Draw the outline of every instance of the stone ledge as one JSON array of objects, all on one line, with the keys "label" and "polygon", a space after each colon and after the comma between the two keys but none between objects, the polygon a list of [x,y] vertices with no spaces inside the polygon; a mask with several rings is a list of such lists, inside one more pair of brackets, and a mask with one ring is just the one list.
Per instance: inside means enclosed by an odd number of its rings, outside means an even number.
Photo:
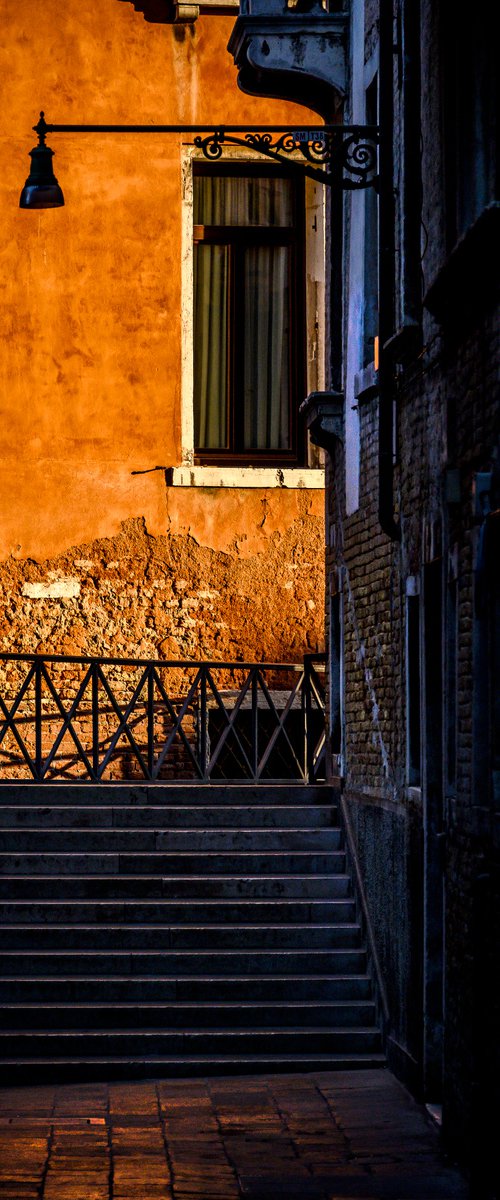
[{"label": "stone ledge", "polygon": [[215,466],[197,466],[186,465],[166,469],[167,486],[184,487],[229,488],[242,488],[322,489],[325,485],[324,471],[320,468],[231,467]]},{"label": "stone ledge", "polygon": [[378,394],[379,387],[378,380],[378,373],[373,362],[372,362],[355,375],[354,380],[354,398],[360,402],[368,400]]}]

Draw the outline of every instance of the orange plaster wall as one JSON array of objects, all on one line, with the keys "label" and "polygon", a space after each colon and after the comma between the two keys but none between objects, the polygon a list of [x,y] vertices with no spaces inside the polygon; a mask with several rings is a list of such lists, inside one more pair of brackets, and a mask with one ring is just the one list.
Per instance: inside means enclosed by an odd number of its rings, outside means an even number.
[{"label": "orange plaster wall", "polygon": [[226,48],[234,18],[204,16],[193,26],[149,24],[128,0],[51,0],[3,0],[0,73],[4,83],[1,134],[0,344],[2,471],[0,559],[53,563],[76,547],[123,536],[124,522],[142,521],[149,537],[180,537],[241,558],[268,555],[271,534],[282,538],[292,527],[304,546],[314,527],[314,544],[322,517],[323,493],[206,491],[166,488],[163,471],[132,475],[180,462],[180,263],[181,181],[179,140],[170,136],[51,135],[55,170],[65,194],[66,208],[36,213],[18,210],[18,197],[29,167],[28,152],[37,140],[30,131],[42,107],[53,122],[226,123],[304,122],[307,109],[246,97],[237,89],[236,70]]}]

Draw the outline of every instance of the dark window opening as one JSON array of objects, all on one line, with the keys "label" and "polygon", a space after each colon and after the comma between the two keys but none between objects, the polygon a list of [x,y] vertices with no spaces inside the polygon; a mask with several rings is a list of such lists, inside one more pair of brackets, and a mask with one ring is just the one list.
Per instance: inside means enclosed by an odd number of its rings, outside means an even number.
[{"label": "dark window opening", "polygon": [[421,780],[421,680],[420,657],[420,596],[407,596],[407,712],[408,782],[410,786],[420,786]]},{"label": "dark window opening", "polygon": [[[292,709],[286,719],[286,730],[278,735],[260,778],[269,780],[298,779],[303,768],[305,751],[304,738],[304,717],[301,711]],[[249,774],[248,763],[253,761],[255,731],[253,727],[254,715],[251,711],[240,709],[233,724],[233,729],[227,737],[211,773],[211,779],[247,779]],[[261,709],[258,714],[257,749],[258,761],[262,759],[276,730],[276,717],[271,713]],[[226,720],[217,708],[208,712],[208,741],[211,753],[228,726]],[[324,728],[324,713],[313,708],[309,714],[309,728],[308,733],[311,745],[315,747],[319,744]],[[324,779],[324,771],[320,770],[315,778]]]},{"label": "dark window opening", "polygon": [[341,626],[342,616],[341,595],[338,591],[331,596],[330,607],[330,746],[332,754],[339,756],[342,750],[341,741],[342,734],[341,715]]},{"label": "dark window opening", "polygon": [[444,738],[443,733],[443,567],[441,559],[436,559],[424,567],[423,577],[424,709],[424,840],[425,920],[424,943],[424,1079],[425,1099],[434,1102],[441,1102],[443,1073],[444,965],[445,912],[443,836],[444,832],[443,789],[444,772],[443,767]]},{"label": "dark window opening", "polygon": [[456,241],[476,220],[486,205],[498,196],[498,93],[497,38],[494,26],[496,15],[495,5],[480,3],[473,22],[456,21],[456,6],[449,0],[443,0],[441,9],[443,57],[444,138],[446,175],[448,250],[452,249]]},{"label": "dark window opening", "polygon": [[447,601],[448,607],[446,626],[446,653],[447,657],[446,670],[446,747],[447,789],[450,794],[454,793],[456,785],[456,764],[457,684],[457,582],[453,578],[448,585]]},{"label": "dark window opening", "polygon": [[490,520],[490,555],[488,564],[491,580],[490,635],[491,644],[490,665],[491,756],[493,775],[493,797],[497,813],[500,812],[500,689],[499,685],[500,675],[500,516],[497,512]]}]

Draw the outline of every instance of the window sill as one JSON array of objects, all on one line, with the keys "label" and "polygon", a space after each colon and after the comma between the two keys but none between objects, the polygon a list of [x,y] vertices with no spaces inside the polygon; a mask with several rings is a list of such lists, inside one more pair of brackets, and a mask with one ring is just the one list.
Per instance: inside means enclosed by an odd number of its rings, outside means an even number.
[{"label": "window sill", "polygon": [[378,382],[378,371],[375,370],[374,362],[372,362],[354,376],[354,398],[360,403],[371,399],[378,394],[379,387]]},{"label": "window sill", "polygon": [[264,488],[317,489],[324,488],[324,470],[317,468],[296,468],[213,466],[195,466],[185,465],[168,469],[166,473],[168,485],[180,487],[233,488]]}]

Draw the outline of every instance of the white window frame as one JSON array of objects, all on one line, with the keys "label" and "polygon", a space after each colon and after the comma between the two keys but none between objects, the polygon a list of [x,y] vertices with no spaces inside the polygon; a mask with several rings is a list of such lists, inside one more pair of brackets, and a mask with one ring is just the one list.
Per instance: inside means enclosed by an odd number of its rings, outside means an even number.
[{"label": "white window frame", "polygon": [[[201,150],[186,144],[182,148],[181,306],[181,463],[171,469],[171,483],[175,486],[256,488],[278,487],[315,489],[324,488],[324,465],[322,452],[308,443],[308,465],[301,467],[194,465],[194,316],[193,179],[193,161],[205,161]],[[306,321],[307,329],[306,362],[307,392],[324,390],[325,384],[325,201],[323,185],[306,178]],[[237,163],[255,161],[262,163],[262,157],[252,152],[243,153],[237,147],[225,149],[225,160]]]}]

